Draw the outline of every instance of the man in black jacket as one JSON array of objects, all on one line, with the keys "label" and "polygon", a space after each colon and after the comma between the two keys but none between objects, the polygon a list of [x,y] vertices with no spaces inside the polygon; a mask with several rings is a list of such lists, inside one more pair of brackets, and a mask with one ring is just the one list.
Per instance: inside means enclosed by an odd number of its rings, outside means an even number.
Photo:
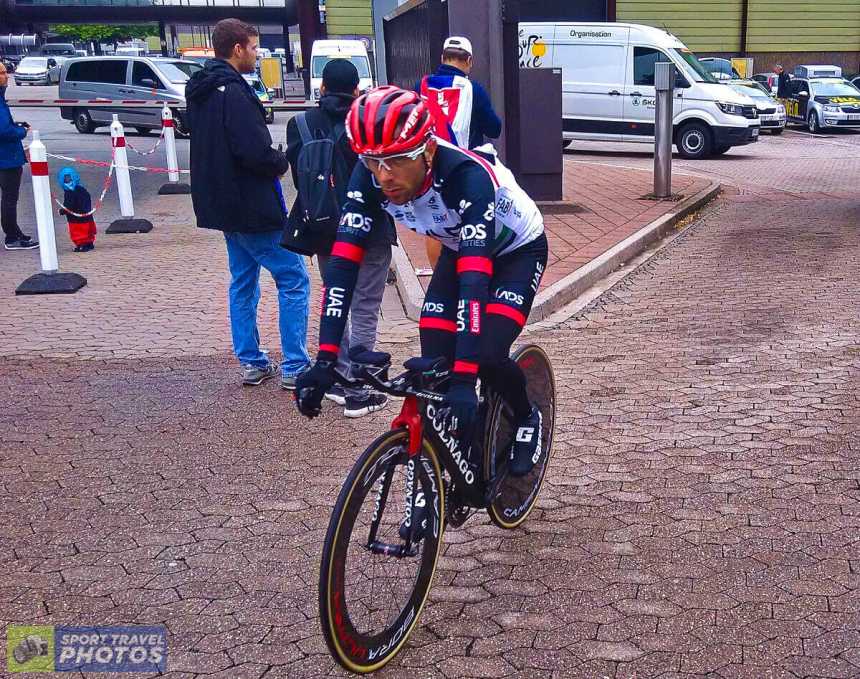
[{"label": "man in black jacket", "polygon": [[240,74],[254,72],[259,38],[256,28],[235,19],[225,19],[217,23],[211,35],[215,57],[190,79],[186,87],[187,113],[191,131],[191,169],[193,206],[199,227],[224,231],[232,280],[229,293],[230,317],[234,351],[243,368],[243,384],[257,385],[279,373],[279,367],[260,349],[256,313],[260,294],[259,279],[261,265],[270,271],[278,289],[280,330],[283,358],[280,368],[283,389],[294,389],[295,377],[307,367],[309,361],[306,346],[309,286],[307,270],[301,257],[280,247],[280,235],[285,223],[286,211],[280,180],[289,167],[286,155],[272,148],[272,140],[265,122],[265,112],[256,95]]},{"label": "man in black jacket", "polygon": [[[380,308],[392,255],[390,246],[396,242],[396,233],[392,222],[388,220],[388,229],[382,231],[368,247],[362,262],[349,316],[349,322],[341,344],[338,368],[347,375],[351,368],[350,357],[358,357],[374,348]],[[336,152],[344,159],[351,174],[358,161],[344,130],[345,119],[351,105],[358,93],[359,74],[355,66],[347,59],[332,59],[323,69],[319,108],[307,111],[304,115],[310,131],[316,135],[328,135],[334,131],[338,139]],[[291,209],[282,244],[293,251],[309,256],[316,255],[320,271],[324,271],[336,236],[338,223],[307,223],[304,218],[304,208],[299,195]],[[337,384],[328,391],[327,397],[344,407],[344,416],[359,417],[383,408],[387,401],[386,395],[363,390],[347,390]],[[295,185],[299,187],[298,160],[303,144],[295,116],[287,125],[287,153]]]}]

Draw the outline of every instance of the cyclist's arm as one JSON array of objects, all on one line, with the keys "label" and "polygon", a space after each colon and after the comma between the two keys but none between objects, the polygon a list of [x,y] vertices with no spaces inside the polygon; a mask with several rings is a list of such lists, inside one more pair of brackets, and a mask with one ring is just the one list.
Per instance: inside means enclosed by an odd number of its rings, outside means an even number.
[{"label": "cyclist's arm", "polygon": [[495,239],[495,188],[487,171],[472,162],[460,166],[448,177],[441,194],[446,205],[460,207],[461,221],[459,249],[457,257],[457,273],[459,286],[454,374],[457,379],[474,383],[478,373],[480,335],[483,324],[484,309],[488,299],[493,266],[492,255],[492,245]]},{"label": "cyclist's arm", "polygon": [[328,265],[323,273],[322,303],[318,360],[334,360],[338,352],[359,271],[371,229],[378,221],[380,228],[385,228],[384,219],[379,206],[378,190],[373,186],[370,172],[360,162],[355,168],[351,177],[347,201],[344,205],[335,243],[332,249]]}]

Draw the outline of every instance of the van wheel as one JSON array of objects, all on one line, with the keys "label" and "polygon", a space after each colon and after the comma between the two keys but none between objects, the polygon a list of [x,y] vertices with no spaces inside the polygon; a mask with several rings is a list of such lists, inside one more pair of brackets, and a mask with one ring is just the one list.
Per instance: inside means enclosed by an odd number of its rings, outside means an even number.
[{"label": "van wheel", "polygon": [[710,131],[705,125],[698,123],[689,123],[681,128],[677,135],[676,144],[681,157],[687,159],[701,159],[711,155],[713,145]]},{"label": "van wheel", "polygon": [[819,134],[821,131],[819,122],[817,114],[815,111],[810,111],[807,121],[807,125],[809,130],[812,134]]},{"label": "van wheel", "polygon": [[95,130],[95,126],[89,113],[87,110],[76,110],[74,118],[74,124],[78,132],[82,134],[90,134]]},{"label": "van wheel", "polygon": [[778,136],[782,134],[784,130],[784,128],[775,128],[770,131],[773,136]]}]

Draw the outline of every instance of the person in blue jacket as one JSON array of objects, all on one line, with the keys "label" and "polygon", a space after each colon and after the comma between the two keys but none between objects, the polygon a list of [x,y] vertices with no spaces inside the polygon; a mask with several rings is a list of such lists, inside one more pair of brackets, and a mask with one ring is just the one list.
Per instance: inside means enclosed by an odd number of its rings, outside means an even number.
[{"label": "person in blue jacket", "polygon": [[60,187],[64,193],[63,207],[59,211],[60,216],[66,216],[71,239],[75,246],[74,252],[87,252],[93,250],[97,229],[93,216],[92,201],[90,194],[81,183],[79,174],[74,168],[65,167],[60,170],[57,177]]},{"label": "person in blue jacket", "polygon": [[38,247],[38,242],[23,233],[17,224],[17,206],[23,166],[27,161],[22,143],[29,130],[28,123],[17,123],[13,120],[10,109],[5,98],[5,94],[8,82],[8,74],[5,66],[0,62],[0,224],[5,235],[5,249],[10,250],[32,249]]},{"label": "person in blue jacket", "polygon": [[416,84],[415,90],[425,98],[436,121],[436,135],[464,149],[472,149],[484,144],[486,138],[496,139],[501,135],[502,122],[494,110],[489,96],[480,83],[470,79],[473,60],[473,48],[470,40],[464,37],[452,36],[443,42],[442,62],[434,73],[425,77]]}]

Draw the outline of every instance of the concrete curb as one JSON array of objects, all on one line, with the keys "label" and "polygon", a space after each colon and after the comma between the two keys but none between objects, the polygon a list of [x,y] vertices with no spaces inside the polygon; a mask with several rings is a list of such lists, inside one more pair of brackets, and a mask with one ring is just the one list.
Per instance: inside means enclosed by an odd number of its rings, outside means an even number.
[{"label": "concrete curb", "polygon": [[[721,184],[713,181],[708,187],[676,205],[674,210],[660,217],[556,283],[538,293],[528,320],[530,324],[542,321],[569,303],[625,263],[642,253],[653,243],[664,237],[674,225],[715,198],[721,190]],[[397,277],[397,286],[408,318],[418,322],[424,295],[424,291],[404,250],[398,246],[393,249],[393,261]]]}]

